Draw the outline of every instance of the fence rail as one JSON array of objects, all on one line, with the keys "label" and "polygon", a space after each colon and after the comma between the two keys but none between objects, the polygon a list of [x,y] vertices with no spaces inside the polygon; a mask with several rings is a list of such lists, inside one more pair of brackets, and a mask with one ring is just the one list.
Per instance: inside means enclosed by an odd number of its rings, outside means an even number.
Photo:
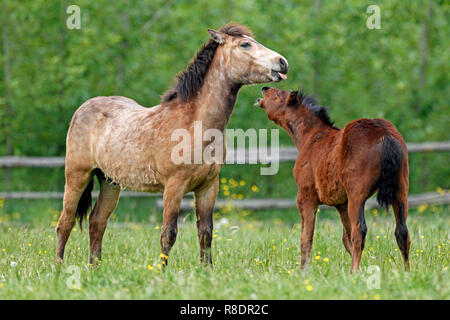
[{"label": "fence rail", "polygon": [[[294,147],[280,147],[277,155],[270,155],[260,154],[260,149],[242,149],[238,148],[227,152],[226,164],[235,163],[235,159],[245,160],[245,163],[267,163],[276,160],[283,162],[295,161],[298,155],[298,150]],[[216,208],[222,208],[229,205],[237,208],[248,209],[284,209],[297,207],[295,199],[249,199],[239,200],[217,199],[216,204]],[[0,157],[0,168],[11,168],[32,167],[51,168],[64,167],[65,163],[65,157]],[[425,203],[439,205],[450,204],[450,193],[447,191],[442,194],[437,192],[432,192],[415,195],[410,195],[408,198],[409,207],[415,207]],[[0,192],[0,198],[5,199],[63,199],[63,192]],[[450,151],[450,141],[442,142],[407,143],[408,153],[422,152],[433,152]],[[128,191],[122,191],[121,197],[157,197],[156,207],[162,208],[163,204],[160,193],[149,194],[151,193]],[[193,208],[192,193],[188,193],[182,201],[180,210],[189,210]],[[374,199],[369,199],[366,204],[367,209],[379,207]],[[98,190],[92,193],[92,197],[98,197]]]},{"label": "fence rail", "polygon": [[[239,148],[227,151],[226,164],[230,164],[235,163],[235,159],[245,159],[245,163],[267,163],[276,160],[283,162],[295,161],[298,155],[298,150],[294,147],[280,147],[278,155],[269,155],[261,154],[260,150],[256,148],[245,149]],[[50,168],[63,167],[65,164],[65,157],[24,157],[8,156],[6,157],[0,157],[0,168],[38,167]],[[445,141],[441,142],[407,143],[408,153],[426,152],[435,152],[450,151],[450,141]]]},{"label": "fence rail", "polygon": [[[229,206],[236,208],[253,210],[264,209],[283,209],[296,208],[296,199],[248,199],[238,200],[222,199],[218,198],[216,202],[216,209],[220,209]],[[440,192],[431,192],[408,196],[408,204],[410,208],[416,207],[422,204],[437,205],[441,205],[450,204],[450,190]],[[0,192],[0,199],[61,199],[63,198],[63,192]],[[163,208],[162,193],[151,193],[128,191],[121,191],[121,197],[136,198],[142,198],[147,197],[158,198],[156,204],[157,208]],[[180,210],[185,211],[192,209],[194,205],[193,199],[193,193],[187,193],[181,203]],[[366,202],[366,209],[379,208],[378,204],[373,197]],[[95,198],[98,197],[98,191],[94,191],[91,195]],[[326,208],[327,206],[321,206]]]},{"label": "fence rail", "polygon": [[[220,209],[229,206],[235,208],[252,210],[271,209],[284,209],[297,208],[296,199],[247,199],[239,200],[217,199],[215,209]],[[422,204],[435,205],[444,205],[450,203],[450,193],[447,191],[442,194],[437,192],[432,192],[415,195],[410,195],[408,198],[408,204],[409,208],[413,208]],[[183,199],[180,208],[181,211],[186,211],[194,208],[194,201],[189,199]],[[367,209],[380,208],[380,207],[375,198],[372,198],[367,200],[365,207]],[[163,208],[163,203],[162,199],[157,199],[157,207],[161,209]],[[330,208],[329,206],[321,205],[322,208]]]}]

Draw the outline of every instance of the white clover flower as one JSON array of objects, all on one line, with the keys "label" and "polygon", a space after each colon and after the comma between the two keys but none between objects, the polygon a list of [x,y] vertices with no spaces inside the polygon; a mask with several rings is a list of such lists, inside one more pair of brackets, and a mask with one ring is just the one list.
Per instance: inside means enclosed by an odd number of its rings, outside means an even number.
[{"label": "white clover flower", "polygon": [[17,266],[17,262],[13,261],[12,261],[10,265],[11,267],[16,268]]}]

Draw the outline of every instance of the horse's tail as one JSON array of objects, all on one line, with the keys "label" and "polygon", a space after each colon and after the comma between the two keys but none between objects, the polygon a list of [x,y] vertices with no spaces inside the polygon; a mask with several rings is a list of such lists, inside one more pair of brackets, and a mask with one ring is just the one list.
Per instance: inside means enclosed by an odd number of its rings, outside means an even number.
[{"label": "horse's tail", "polygon": [[85,216],[86,218],[92,206],[92,196],[91,194],[93,189],[94,181],[94,177],[92,176],[87,186],[83,192],[79,201],[76,212],[75,216],[78,221],[79,221],[80,229],[82,229],[82,223]]},{"label": "horse's tail", "polygon": [[399,187],[399,172],[404,156],[402,147],[399,141],[387,134],[384,138],[382,145],[381,156],[381,171],[380,173],[377,200],[381,207],[385,208],[387,210],[396,198]]}]

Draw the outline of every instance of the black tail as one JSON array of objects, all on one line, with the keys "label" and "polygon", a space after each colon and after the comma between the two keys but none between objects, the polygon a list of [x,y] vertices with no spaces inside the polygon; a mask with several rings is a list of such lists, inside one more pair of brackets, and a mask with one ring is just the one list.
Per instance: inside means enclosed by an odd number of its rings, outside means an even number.
[{"label": "black tail", "polygon": [[399,184],[399,170],[404,156],[400,142],[389,135],[386,135],[383,142],[381,154],[381,169],[378,188],[377,201],[381,206],[387,210],[394,200],[395,200]]},{"label": "black tail", "polygon": [[93,177],[92,177],[86,188],[83,192],[78,204],[75,216],[79,221],[80,229],[82,229],[82,224],[83,218],[87,216],[92,206],[92,198],[91,194],[93,189],[94,181]]}]

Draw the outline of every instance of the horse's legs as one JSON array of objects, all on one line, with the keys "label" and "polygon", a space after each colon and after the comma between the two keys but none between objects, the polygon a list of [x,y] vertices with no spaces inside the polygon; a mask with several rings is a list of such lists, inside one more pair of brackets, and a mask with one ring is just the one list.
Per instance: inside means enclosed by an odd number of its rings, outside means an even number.
[{"label": "horse's legs", "polygon": [[301,217],[302,226],[301,237],[301,269],[308,270],[309,262],[310,255],[313,242],[313,238],[315,226],[316,213],[318,205],[317,201],[312,201],[309,199],[302,199],[299,192],[297,202],[298,207]]},{"label": "horse's legs", "polygon": [[343,224],[343,235],[342,240],[345,248],[348,253],[352,256],[352,252],[351,231],[351,225],[350,220],[348,214],[348,204],[342,204],[344,205],[339,205],[335,206],[336,208],[339,212],[342,224]]},{"label": "horse's legs", "polygon": [[100,192],[93,210],[89,218],[90,253],[89,262],[90,264],[94,264],[99,260],[101,260],[102,239],[106,228],[109,217],[117,205],[120,194],[120,187],[109,182],[103,177],[99,177],[100,188]]},{"label": "horse's legs", "polygon": [[179,179],[175,179],[168,182],[165,187],[164,192],[163,201],[164,205],[163,214],[163,221],[160,239],[161,253],[162,253],[161,258],[162,264],[166,266],[167,262],[169,253],[176,240],[177,234],[177,221],[179,213],[179,208],[183,197],[185,192],[184,184]]},{"label": "horse's legs", "polygon": [[353,198],[349,197],[348,208],[348,214],[351,226],[352,257],[352,261],[351,270],[352,273],[360,269],[360,262],[362,253],[364,246],[367,228],[364,216],[364,212],[365,198],[355,197]]},{"label": "horse's legs", "polygon": [[63,208],[56,228],[58,243],[57,248],[56,261],[61,263],[64,255],[65,246],[71,231],[75,223],[75,216],[79,201],[83,192],[86,188],[91,178],[91,174],[89,171],[81,170],[72,170],[66,169],[66,180],[64,193]]},{"label": "horse's legs", "polygon": [[213,212],[215,203],[219,188],[219,175],[209,185],[195,192],[195,201],[197,221],[198,236],[200,247],[200,262],[212,264],[211,246],[213,227]]},{"label": "horse's legs", "polygon": [[404,195],[397,200],[394,200],[393,206],[396,222],[395,236],[404,261],[405,270],[409,270],[409,260],[410,238],[409,233],[406,224],[408,213],[408,206],[407,197],[408,196]]}]

